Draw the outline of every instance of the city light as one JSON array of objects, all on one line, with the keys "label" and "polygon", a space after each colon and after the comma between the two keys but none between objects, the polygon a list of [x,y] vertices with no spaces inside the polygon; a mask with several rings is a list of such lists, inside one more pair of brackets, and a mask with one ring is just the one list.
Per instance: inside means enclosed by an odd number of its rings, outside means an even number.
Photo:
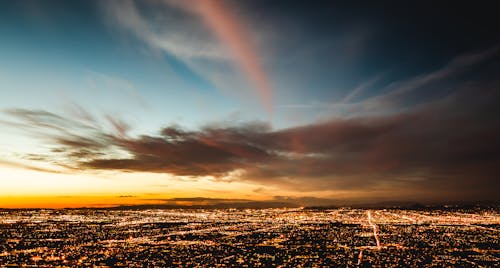
[{"label": "city light", "polygon": [[181,266],[214,267],[240,266],[257,267],[305,267],[316,266],[320,267],[366,265],[385,267],[389,265],[418,267],[427,265],[444,266],[493,266],[499,262],[498,252],[500,245],[498,238],[500,215],[496,209],[455,210],[413,210],[391,209],[368,210],[343,208],[339,209],[297,209],[191,209],[149,210],[72,209],[66,210],[5,210],[0,212],[0,264],[7,266],[11,265],[60,266],[66,267],[81,266],[102,266],[135,267],[145,264],[161,267]]}]

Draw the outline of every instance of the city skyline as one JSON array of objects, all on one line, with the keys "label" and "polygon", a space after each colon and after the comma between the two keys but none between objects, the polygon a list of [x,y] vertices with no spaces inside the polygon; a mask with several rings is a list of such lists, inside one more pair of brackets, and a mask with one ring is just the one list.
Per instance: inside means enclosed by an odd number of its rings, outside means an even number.
[{"label": "city skyline", "polygon": [[391,202],[432,204],[450,202],[498,201],[500,167],[500,109],[500,37],[497,27],[500,23],[492,3],[468,4],[449,1],[401,3],[394,1],[362,3],[347,1],[219,1],[211,0],[89,1],[6,1],[0,4],[0,183],[0,208],[38,208],[103,207],[163,204],[181,206],[252,203],[309,206],[372,204]]}]

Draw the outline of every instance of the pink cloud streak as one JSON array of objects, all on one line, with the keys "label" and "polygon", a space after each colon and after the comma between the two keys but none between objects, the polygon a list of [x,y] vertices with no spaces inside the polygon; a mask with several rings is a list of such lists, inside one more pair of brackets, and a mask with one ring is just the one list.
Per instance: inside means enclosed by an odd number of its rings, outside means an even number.
[{"label": "pink cloud streak", "polygon": [[239,66],[249,79],[255,86],[267,112],[270,114],[272,113],[272,88],[269,80],[260,62],[257,50],[253,45],[249,37],[250,35],[245,27],[241,24],[239,19],[232,14],[223,1],[214,0],[197,1],[198,5],[186,5],[186,7],[198,13],[217,36],[231,52]]}]

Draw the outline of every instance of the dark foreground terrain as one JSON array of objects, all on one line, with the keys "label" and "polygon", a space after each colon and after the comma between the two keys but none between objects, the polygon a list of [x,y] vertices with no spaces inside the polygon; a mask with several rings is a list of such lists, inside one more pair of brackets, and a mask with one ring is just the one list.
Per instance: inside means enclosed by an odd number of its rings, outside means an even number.
[{"label": "dark foreground terrain", "polygon": [[371,267],[411,266],[429,266],[494,267],[500,265],[500,214],[497,209],[451,210],[372,210],[350,209],[315,210],[300,209],[216,210],[88,210],[12,210],[0,212],[0,267],[23,265],[35,267],[70,266],[120,266],[133,267],[198,266],[203,267],[226,266],[251,267],[257,266],[276,267],[354,266]]}]

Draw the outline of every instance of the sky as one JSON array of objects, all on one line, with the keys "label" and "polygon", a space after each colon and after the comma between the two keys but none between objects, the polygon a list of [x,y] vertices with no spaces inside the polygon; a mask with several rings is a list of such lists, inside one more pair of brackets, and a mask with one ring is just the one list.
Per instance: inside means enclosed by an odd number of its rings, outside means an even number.
[{"label": "sky", "polygon": [[454,1],[274,1],[190,0],[102,1],[23,0],[1,2],[0,14],[0,207],[70,207],[148,204],[172,204],[185,205],[251,201],[290,202],[304,206],[390,202],[445,202],[498,201],[500,169],[500,45],[499,18],[493,2],[461,3]]}]

